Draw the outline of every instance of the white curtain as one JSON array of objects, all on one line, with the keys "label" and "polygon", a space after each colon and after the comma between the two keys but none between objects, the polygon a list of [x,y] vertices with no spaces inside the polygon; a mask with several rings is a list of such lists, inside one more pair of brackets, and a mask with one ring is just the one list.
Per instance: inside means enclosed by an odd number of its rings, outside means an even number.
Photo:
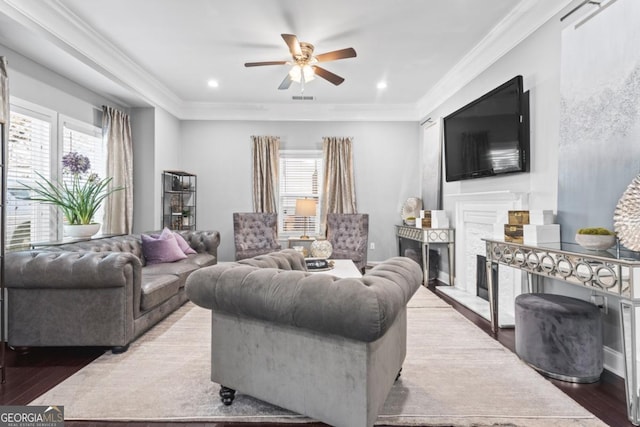
[{"label": "white curtain", "polygon": [[355,185],[353,165],[352,142],[352,138],[348,137],[323,137],[323,144],[324,179],[322,203],[321,206],[321,226],[323,234],[326,229],[326,217],[327,213],[357,213],[356,204]]},{"label": "white curtain", "polygon": [[253,167],[253,200],[254,212],[277,213],[277,198],[279,171],[279,154],[280,138],[275,136],[252,136],[253,146],[252,145]]},{"label": "white curtain", "polygon": [[124,190],[114,192],[106,199],[102,233],[107,234],[128,234],[132,233],[133,217],[133,146],[131,134],[130,118],[127,114],[107,106],[103,106],[103,136],[107,142],[107,176],[113,177],[112,186],[124,187]]}]

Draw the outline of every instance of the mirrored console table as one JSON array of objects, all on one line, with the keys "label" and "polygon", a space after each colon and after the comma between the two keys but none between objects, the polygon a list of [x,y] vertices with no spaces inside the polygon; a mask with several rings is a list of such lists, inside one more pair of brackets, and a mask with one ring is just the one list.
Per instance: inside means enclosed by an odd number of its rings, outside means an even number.
[{"label": "mirrored console table", "polygon": [[637,346],[640,342],[640,268],[640,254],[636,252],[615,250],[601,251],[587,250],[576,244],[570,243],[544,244],[537,246],[505,242],[501,240],[483,239],[486,244],[486,264],[490,311],[491,330],[496,335],[498,327],[498,266],[502,265],[525,271],[528,277],[528,292],[541,292],[542,288],[538,279],[546,277],[586,288],[619,301],[621,334],[623,338],[624,375],[628,416],[633,425],[640,425],[640,357],[640,350]]},{"label": "mirrored console table", "polygon": [[[455,275],[454,261],[455,255],[455,248],[454,229],[422,228],[411,226],[396,225],[396,235],[398,239],[398,248],[401,253],[401,239],[407,239],[417,241],[421,244],[423,275],[423,282],[426,287],[429,279],[429,244],[448,244],[449,284],[453,287]],[[404,254],[399,253],[400,257]]]}]

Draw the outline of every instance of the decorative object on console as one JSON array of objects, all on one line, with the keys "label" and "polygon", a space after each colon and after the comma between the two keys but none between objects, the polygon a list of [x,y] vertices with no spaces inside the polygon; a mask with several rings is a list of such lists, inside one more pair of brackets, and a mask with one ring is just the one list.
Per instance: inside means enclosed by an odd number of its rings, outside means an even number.
[{"label": "decorative object on console", "polygon": [[310,252],[312,257],[321,258],[325,259],[330,257],[332,253],[333,249],[331,242],[325,239],[317,239],[311,243]]},{"label": "decorative object on console", "polygon": [[416,218],[412,216],[411,216],[404,219],[404,223],[409,226],[413,226],[416,225]]},{"label": "decorative object on console", "polygon": [[[402,214],[401,212],[403,223],[407,225],[413,225],[416,223],[416,218],[418,218],[422,207],[422,199],[415,197],[411,197],[406,200],[402,208]],[[415,223],[411,224],[407,221],[412,217]]]},{"label": "decorative object on console", "polygon": [[449,221],[445,210],[420,210],[419,218],[416,222],[415,226],[418,228],[432,228],[436,229],[449,228]]},{"label": "decorative object on console", "polygon": [[[91,166],[89,158],[76,152],[69,152],[62,157],[63,175],[71,176],[61,182],[53,182],[37,172],[36,173],[45,183],[38,182],[34,185],[21,184],[33,194],[26,199],[30,200],[39,201],[55,205],[61,209],[68,225],[95,225],[91,227],[81,227],[81,230],[76,230],[73,237],[89,237],[96,233],[101,225],[93,223],[94,215],[101,205],[103,200],[110,194],[123,189],[123,187],[108,188],[113,178],[109,177],[101,180],[96,173],[89,173]],[[65,227],[65,231],[72,232],[73,227]],[[85,233],[81,236],[77,234]]]},{"label": "decorative object on console", "polygon": [[581,246],[587,249],[594,250],[605,250],[610,248],[616,244],[616,237],[615,233],[605,228],[598,227],[596,228],[585,228],[579,229],[575,237],[576,242]]},{"label": "decorative object on console", "polygon": [[634,251],[640,251],[640,175],[634,178],[618,201],[614,214],[614,229],[621,243],[627,248]]},{"label": "decorative object on console", "polygon": [[316,216],[317,209],[317,205],[316,200],[307,198],[297,199],[296,201],[295,216],[304,216],[304,232],[301,238],[303,239],[307,239],[310,237],[307,235],[308,217]]},{"label": "decorative object on console", "polygon": [[548,224],[544,225],[536,224],[523,224],[523,244],[534,245],[552,243],[560,243],[560,224]]},{"label": "decorative object on console", "polygon": [[505,242],[533,245],[556,243],[560,242],[560,224],[553,224],[554,215],[552,210],[509,210],[498,212],[496,225],[495,223],[494,233],[497,239],[503,236]]}]

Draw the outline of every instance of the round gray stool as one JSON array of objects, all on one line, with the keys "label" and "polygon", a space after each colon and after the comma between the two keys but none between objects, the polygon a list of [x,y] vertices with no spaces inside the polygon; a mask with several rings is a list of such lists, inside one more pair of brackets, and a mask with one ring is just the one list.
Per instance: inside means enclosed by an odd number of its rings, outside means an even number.
[{"label": "round gray stool", "polygon": [[561,295],[547,294],[522,294],[515,298],[515,344],[517,356],[546,376],[565,381],[581,383],[588,383],[598,381],[603,369],[602,321],[599,308],[589,302]]}]

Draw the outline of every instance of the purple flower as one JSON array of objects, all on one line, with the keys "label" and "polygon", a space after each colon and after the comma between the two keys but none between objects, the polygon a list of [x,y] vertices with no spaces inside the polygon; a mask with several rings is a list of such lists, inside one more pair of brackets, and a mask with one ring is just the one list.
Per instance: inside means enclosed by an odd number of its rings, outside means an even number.
[{"label": "purple flower", "polygon": [[91,166],[89,158],[76,152],[70,152],[66,154],[62,157],[63,172],[70,173],[76,175],[85,173],[89,170]]}]

